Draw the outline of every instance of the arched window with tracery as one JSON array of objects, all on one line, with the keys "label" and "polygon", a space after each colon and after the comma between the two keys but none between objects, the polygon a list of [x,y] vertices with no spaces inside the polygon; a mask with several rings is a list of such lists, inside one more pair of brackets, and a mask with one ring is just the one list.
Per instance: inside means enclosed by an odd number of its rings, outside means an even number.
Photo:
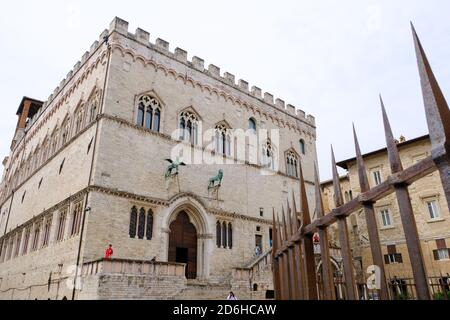
[{"label": "arched window with tracery", "polygon": [[44,162],[48,159],[49,147],[49,139],[47,138],[46,137],[42,145],[42,156],[41,163],[46,163]]},{"label": "arched window with tracery", "polygon": [[84,125],[85,106],[84,104],[81,104],[78,108],[75,114],[75,130],[74,134],[76,135],[77,134],[83,129]]},{"label": "arched window with tracery", "polygon": [[144,95],[139,98],[137,112],[137,125],[141,126],[149,130],[152,130],[156,132],[160,132],[161,118],[161,113],[162,111],[160,102],[155,98],[149,95]]},{"label": "arched window with tracery", "polygon": [[147,216],[146,229],[146,238],[147,240],[151,240],[153,236],[153,211],[150,209],[148,212]]},{"label": "arched window with tracery", "polygon": [[92,95],[90,97],[88,101],[88,119],[89,123],[93,122],[95,119],[99,111],[100,92],[101,91],[96,89]]},{"label": "arched window with tracery", "polygon": [[275,170],[275,157],[274,148],[270,140],[270,138],[262,147],[262,153],[261,166],[268,169],[273,170]]},{"label": "arched window with tracery", "polygon": [[140,239],[144,239],[145,233],[145,227],[146,213],[144,208],[141,208],[139,214],[138,231],[138,238]]},{"label": "arched window with tracery", "polygon": [[56,128],[53,133],[51,137],[51,142],[50,140],[51,145],[50,150],[50,155],[52,155],[56,152],[57,148],[58,140],[59,130],[60,129]]},{"label": "arched window with tracery", "polygon": [[222,123],[223,124],[218,124],[215,128],[215,133],[216,151],[218,154],[222,154],[227,156],[231,156],[231,143],[232,139],[231,134],[231,130],[226,125]]},{"label": "arched window with tracery", "polygon": [[28,177],[31,173],[31,166],[32,166],[31,162],[32,154],[30,153],[26,161],[26,176]]},{"label": "arched window with tracery", "polygon": [[198,144],[198,127],[199,123],[198,116],[194,113],[190,111],[183,111],[180,115],[180,121],[179,125],[180,133],[180,140],[196,145]]},{"label": "arched window with tracery", "polygon": [[32,171],[34,172],[39,166],[39,162],[40,150],[39,145],[38,145],[35,150],[34,152],[33,159],[33,164],[32,169],[33,167]]},{"label": "arched window with tracery", "polygon": [[61,146],[63,146],[68,142],[70,129],[70,119],[68,116],[63,123],[61,129]]},{"label": "arched window with tracery", "polygon": [[138,211],[136,207],[134,206],[131,210],[130,217],[129,234],[130,238],[134,238],[136,237],[137,229],[137,225]]},{"label": "arched window with tracery", "polygon": [[296,154],[292,151],[289,151],[286,155],[286,167],[287,175],[293,177],[298,178],[298,158]]}]

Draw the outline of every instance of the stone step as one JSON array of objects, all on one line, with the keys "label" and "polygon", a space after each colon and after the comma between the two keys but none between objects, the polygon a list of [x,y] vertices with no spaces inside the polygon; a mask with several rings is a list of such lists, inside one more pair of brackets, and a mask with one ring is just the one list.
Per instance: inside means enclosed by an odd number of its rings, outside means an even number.
[{"label": "stone step", "polygon": [[187,286],[181,293],[176,296],[176,299],[181,300],[225,300],[229,294],[231,290],[231,285],[227,284],[218,284],[210,283],[195,281],[188,281]]}]

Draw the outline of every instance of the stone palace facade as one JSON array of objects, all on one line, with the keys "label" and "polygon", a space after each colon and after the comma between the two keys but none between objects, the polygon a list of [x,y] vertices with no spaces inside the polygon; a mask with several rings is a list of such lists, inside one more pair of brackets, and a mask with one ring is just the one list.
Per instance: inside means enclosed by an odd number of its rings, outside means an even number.
[{"label": "stone palace facade", "polygon": [[[311,209],[314,202],[314,166],[317,160],[315,118],[248,84],[213,65],[205,69],[204,61],[196,56],[188,60],[186,51],[176,48],[172,53],[167,42],[160,39],[150,44],[149,33],[141,29],[130,34],[127,21],[115,17],[109,29],[105,30],[45,102],[25,97],[18,108],[18,121],[9,156],[2,162],[5,168],[0,188],[0,299],[224,299],[232,289],[239,298],[258,299],[271,298],[273,288],[270,259],[272,216],[273,207],[278,213],[288,198],[299,197],[299,164],[303,166]],[[114,248],[113,260],[104,260],[105,250],[111,243]],[[255,257],[255,246],[261,247],[261,256]]]}]

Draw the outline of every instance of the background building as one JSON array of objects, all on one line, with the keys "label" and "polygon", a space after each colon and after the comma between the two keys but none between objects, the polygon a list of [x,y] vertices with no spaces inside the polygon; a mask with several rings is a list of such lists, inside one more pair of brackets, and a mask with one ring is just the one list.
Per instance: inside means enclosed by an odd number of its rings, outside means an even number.
[{"label": "background building", "polygon": [[[410,195],[427,270],[428,276],[436,279],[445,286],[450,276],[450,256],[450,214],[447,207],[439,172],[435,172],[409,186]],[[411,284],[413,276],[408,254],[405,238],[395,194],[391,194],[374,205],[385,262],[386,276],[390,281],[396,281],[405,286]],[[353,243],[352,248],[356,271],[358,275],[358,281],[362,286],[366,277],[365,271],[373,264],[364,211],[360,210],[349,218],[349,228],[352,232]],[[407,141],[404,137],[399,138],[398,145],[401,160],[405,168],[406,168],[431,155],[431,144],[428,135]],[[386,149],[381,149],[363,155],[371,188],[382,183],[391,173]],[[356,159],[352,158],[338,163],[339,166],[348,171],[348,176],[342,177],[341,182],[345,200],[349,201],[360,194],[359,182]],[[332,183],[326,182],[322,184],[324,200],[329,209],[334,208]]]}]

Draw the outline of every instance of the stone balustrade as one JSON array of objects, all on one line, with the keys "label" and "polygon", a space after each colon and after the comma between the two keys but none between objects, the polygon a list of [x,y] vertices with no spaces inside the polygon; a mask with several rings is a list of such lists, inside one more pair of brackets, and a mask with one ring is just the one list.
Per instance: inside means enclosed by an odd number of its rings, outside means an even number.
[{"label": "stone balustrade", "polygon": [[185,275],[186,264],[177,263],[144,261],[120,259],[103,259],[85,263],[82,268],[82,277],[100,274],[106,274],[110,275],[115,274],[138,275],[170,276],[175,276],[180,277]]}]

